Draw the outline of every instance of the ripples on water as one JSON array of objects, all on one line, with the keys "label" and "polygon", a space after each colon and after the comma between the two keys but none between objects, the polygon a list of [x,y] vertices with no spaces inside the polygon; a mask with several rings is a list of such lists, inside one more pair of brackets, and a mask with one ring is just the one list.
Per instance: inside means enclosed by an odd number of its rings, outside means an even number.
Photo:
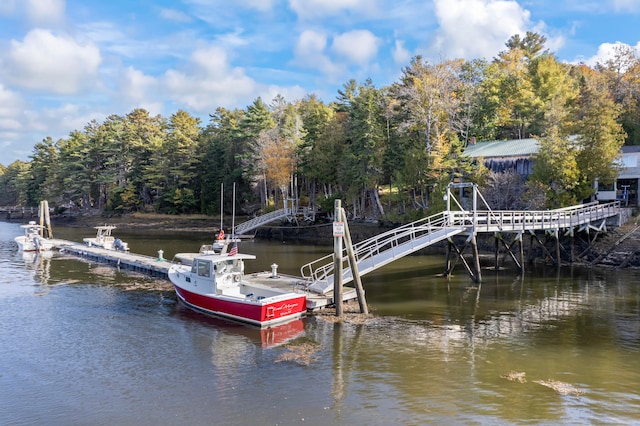
[{"label": "ripples on water", "polygon": [[[640,301],[637,272],[563,270],[561,274],[535,271],[518,280],[508,272],[495,276],[487,272],[481,286],[472,285],[463,275],[447,281],[439,277],[442,259],[436,256],[411,256],[363,279],[373,316],[363,324],[336,324],[319,317],[307,318],[289,329],[261,330],[198,314],[178,304],[167,282],[58,254],[49,258],[19,254],[11,238],[20,233],[19,225],[0,223],[0,409],[0,425],[54,424],[225,425],[263,424],[363,424],[376,425],[399,424],[627,424],[639,421],[640,345]],[[303,263],[293,257],[300,251],[306,260],[325,254],[322,248],[255,242],[249,248],[268,265],[275,260],[280,264]],[[310,365],[279,359],[294,344],[312,343],[317,349]],[[564,395],[538,383],[551,380],[568,384],[581,393]],[[509,373],[522,374],[523,381],[507,380]],[[131,246],[141,246],[145,241],[133,239]],[[183,245],[193,244],[193,238],[184,237]],[[156,250],[156,240],[146,250]]]}]

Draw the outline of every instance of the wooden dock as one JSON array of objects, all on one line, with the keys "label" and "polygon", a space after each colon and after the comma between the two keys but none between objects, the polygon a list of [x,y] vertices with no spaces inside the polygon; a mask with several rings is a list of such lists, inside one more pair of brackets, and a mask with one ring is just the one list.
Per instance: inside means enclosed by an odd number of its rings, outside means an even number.
[{"label": "wooden dock", "polygon": [[79,257],[93,260],[98,262],[112,265],[121,268],[143,273],[154,276],[168,278],[168,271],[173,262],[144,255],[103,249],[103,248],[88,245],[59,239],[54,239],[54,243],[57,249],[64,253],[72,254]]},{"label": "wooden dock", "polygon": [[[169,268],[177,262],[134,253],[109,250],[66,240],[53,239],[55,246],[60,252],[111,265],[115,267],[142,273],[156,277],[167,279]],[[271,270],[262,272],[247,273],[243,276],[246,281],[284,290],[305,293],[307,300],[307,311],[316,311],[333,305],[333,292],[321,295],[305,289],[305,278],[281,274],[273,277]],[[349,301],[358,299],[354,288],[343,288],[343,301]]]}]

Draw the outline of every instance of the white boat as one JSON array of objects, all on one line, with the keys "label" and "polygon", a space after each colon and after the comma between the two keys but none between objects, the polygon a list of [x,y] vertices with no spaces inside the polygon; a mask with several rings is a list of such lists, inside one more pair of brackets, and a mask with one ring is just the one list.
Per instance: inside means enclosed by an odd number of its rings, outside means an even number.
[{"label": "white boat", "polygon": [[202,312],[264,327],[286,322],[303,316],[306,312],[306,295],[247,280],[244,274],[244,260],[256,259],[254,255],[238,253],[236,244],[226,253],[200,254],[193,259],[192,265],[176,264],[169,268],[168,275],[180,300],[193,309]]},{"label": "white boat", "polygon": [[24,229],[24,235],[19,236],[14,239],[18,245],[20,250],[27,252],[40,252],[52,250],[55,246],[52,240],[49,239],[42,236],[44,230],[44,226],[36,224],[36,221],[31,221],[27,224],[20,227]]},{"label": "white boat", "polygon": [[89,246],[101,247],[107,250],[125,251],[129,251],[128,243],[125,242],[112,236],[112,231],[117,227],[112,225],[102,225],[94,227],[97,231],[96,237],[92,238],[84,238],[83,242]]}]

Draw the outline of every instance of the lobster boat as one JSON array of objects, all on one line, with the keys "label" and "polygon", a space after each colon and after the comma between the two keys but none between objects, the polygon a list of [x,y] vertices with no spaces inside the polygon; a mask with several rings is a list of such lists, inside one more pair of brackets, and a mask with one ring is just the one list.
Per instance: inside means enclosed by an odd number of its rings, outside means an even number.
[{"label": "lobster boat", "polygon": [[305,294],[271,286],[250,280],[244,274],[244,261],[256,259],[255,255],[238,253],[236,244],[228,252],[200,254],[193,258],[191,265],[183,264],[174,264],[169,268],[168,275],[180,300],[192,309],[209,314],[264,327],[286,322],[303,316],[306,312],[306,298]]}]

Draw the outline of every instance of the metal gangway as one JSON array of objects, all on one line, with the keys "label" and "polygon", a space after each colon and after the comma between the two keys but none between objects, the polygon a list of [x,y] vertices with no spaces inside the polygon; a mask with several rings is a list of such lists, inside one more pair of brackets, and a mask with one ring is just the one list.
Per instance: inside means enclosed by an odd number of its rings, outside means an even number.
[{"label": "metal gangway", "polygon": [[[482,197],[473,184],[473,210],[465,210],[451,193],[450,188],[472,185],[470,184],[450,184],[447,189],[447,210],[442,212],[399,227],[354,244],[353,249],[359,274],[363,275],[419,250],[459,234],[493,233],[500,232],[531,232],[543,230],[556,230],[587,226],[593,222],[602,221],[620,214],[620,202],[601,204],[595,202],[552,210],[536,211],[515,211],[477,210],[477,197]],[[333,289],[334,277],[334,253],[301,266],[301,274],[310,283],[308,290],[323,294]],[[354,279],[345,248],[344,250],[342,283],[347,284]],[[459,210],[452,210],[451,201],[456,203]]]},{"label": "metal gangway", "polygon": [[234,235],[241,235],[258,228],[268,223],[283,219],[291,220],[297,213],[296,201],[292,199],[287,199],[285,202],[285,208],[277,210],[255,217],[234,227],[233,231]]}]

